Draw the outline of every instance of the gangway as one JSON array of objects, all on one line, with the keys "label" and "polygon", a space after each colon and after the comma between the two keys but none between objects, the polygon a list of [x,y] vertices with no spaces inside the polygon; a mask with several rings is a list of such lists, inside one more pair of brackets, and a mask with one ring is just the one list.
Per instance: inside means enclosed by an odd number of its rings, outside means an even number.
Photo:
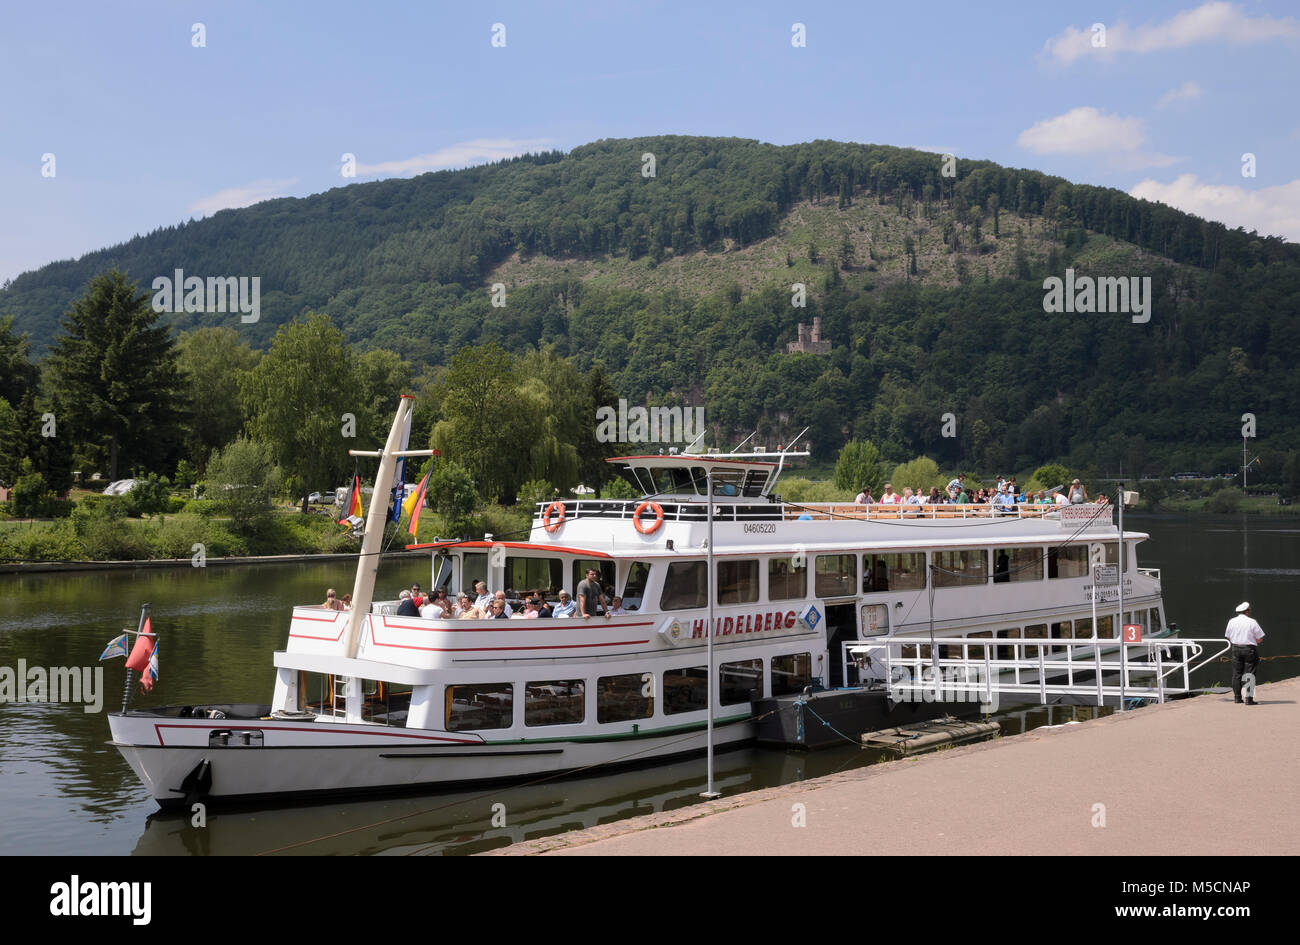
[{"label": "gangway", "polygon": [[1227,652],[1230,644],[1226,639],[1158,638],[1129,643],[1111,637],[1080,640],[971,637],[920,637],[908,634],[842,642],[842,685],[849,689],[848,672],[852,665],[888,687],[893,702],[941,701],[974,702],[997,706],[1005,696],[1007,702],[1048,704],[1062,697],[1096,699],[1097,706],[1116,704],[1122,709],[1127,699],[1159,701],[1192,693],[1191,673]]}]

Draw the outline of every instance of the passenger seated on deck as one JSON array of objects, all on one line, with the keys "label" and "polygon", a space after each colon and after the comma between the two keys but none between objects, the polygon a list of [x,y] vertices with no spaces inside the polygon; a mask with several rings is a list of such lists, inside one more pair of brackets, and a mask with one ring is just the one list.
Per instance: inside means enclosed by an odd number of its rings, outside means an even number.
[{"label": "passenger seated on deck", "polygon": [[325,601],[321,606],[328,609],[340,611],[345,609],[343,602],[337,599],[335,590],[331,587],[327,592]]},{"label": "passenger seated on deck", "polygon": [[[495,593],[493,600],[493,604],[497,603],[501,604],[506,617],[513,616],[513,609],[508,602],[505,590],[500,590]],[[494,616],[494,613],[489,612],[489,616]]]},{"label": "passenger seated on deck", "polygon": [[352,596],[350,592],[343,595],[342,601],[344,610],[350,610],[352,605]]},{"label": "passenger seated on deck", "polygon": [[516,612],[514,616],[518,619],[537,619],[540,615],[539,601],[535,598],[529,598],[525,601],[523,613]]},{"label": "passenger seated on deck", "polygon": [[565,590],[561,590],[558,595],[559,601],[553,612],[554,617],[559,618],[564,618],[573,617],[577,611],[577,605],[570,597],[569,593]]},{"label": "passenger seated on deck", "polygon": [[399,593],[399,605],[394,615],[400,616],[419,617],[419,611],[411,599],[410,591],[404,590]]},{"label": "passenger seated on deck", "polygon": [[901,497],[893,491],[891,483],[886,483],[880,501],[881,504],[897,504],[901,501]]},{"label": "passenger seated on deck", "polygon": [[436,597],[431,597],[423,606],[419,608],[420,616],[426,619],[440,619],[446,615],[445,609],[446,603],[445,597],[440,599]]},{"label": "passenger seated on deck", "polygon": [[611,608],[609,612],[611,616],[618,616],[627,615],[628,612],[623,608],[623,598],[618,596],[613,598]]},{"label": "passenger seated on deck", "polygon": [[537,601],[539,618],[552,618],[554,615],[551,605],[546,601],[544,591],[539,588],[533,592],[532,597]]},{"label": "passenger seated on deck", "polygon": [[467,593],[462,592],[458,595],[456,613],[455,615],[457,619],[481,619],[484,615],[482,611],[471,601]]},{"label": "passenger seated on deck", "polygon": [[875,502],[869,486],[864,486],[855,499],[855,504],[869,505]]},{"label": "passenger seated on deck", "polygon": [[493,600],[490,610],[487,616],[490,619],[508,619],[510,615],[506,613],[506,603],[504,598]]}]

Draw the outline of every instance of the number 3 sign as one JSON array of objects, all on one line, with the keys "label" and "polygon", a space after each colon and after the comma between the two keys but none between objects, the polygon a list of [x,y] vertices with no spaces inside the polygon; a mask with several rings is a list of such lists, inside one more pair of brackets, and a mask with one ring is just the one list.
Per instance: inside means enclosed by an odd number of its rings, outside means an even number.
[{"label": "number 3 sign", "polygon": [[1142,630],[1141,625],[1135,624],[1125,624],[1123,627],[1123,641],[1127,643],[1137,642],[1141,642],[1142,638]]}]

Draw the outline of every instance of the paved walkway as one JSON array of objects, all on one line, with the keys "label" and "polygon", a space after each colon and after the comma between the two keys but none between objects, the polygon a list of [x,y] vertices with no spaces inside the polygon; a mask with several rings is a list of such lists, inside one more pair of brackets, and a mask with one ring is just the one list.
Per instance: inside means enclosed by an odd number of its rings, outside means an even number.
[{"label": "paved walkway", "polygon": [[1300,854],[1300,678],[1260,686],[1257,706],[1233,705],[1231,694],[1204,696],[889,763],[518,844],[494,852],[498,855],[553,853],[588,855],[951,854],[1179,855]]}]

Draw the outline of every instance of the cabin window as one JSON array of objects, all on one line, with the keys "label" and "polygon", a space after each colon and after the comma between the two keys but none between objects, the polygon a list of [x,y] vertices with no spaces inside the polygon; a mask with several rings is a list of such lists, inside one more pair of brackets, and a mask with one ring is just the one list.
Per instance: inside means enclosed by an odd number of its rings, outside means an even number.
[{"label": "cabin window", "polygon": [[933,558],[935,568],[934,579],[935,587],[957,587],[978,585],[986,583],[987,573],[987,553],[985,549],[966,549],[935,552]]},{"label": "cabin window", "polygon": [[598,679],[597,703],[597,722],[608,723],[637,720],[652,717],[654,710],[654,677],[652,673],[642,673],[603,677]]},{"label": "cabin window", "polygon": [[[1001,646],[997,648],[997,659],[1002,660],[1011,660],[1016,658],[1016,646]],[[1020,628],[1010,628],[1010,629],[998,630],[996,636],[1000,639],[1017,639],[1021,637],[1021,632]]]},{"label": "cabin window", "polygon": [[513,724],[513,684],[508,682],[448,686],[445,693],[446,727],[448,731],[463,731],[508,728]]},{"label": "cabin window", "polygon": [[816,559],[815,574],[815,596],[823,598],[850,596],[856,593],[856,555],[818,555]]},{"label": "cabin window", "polygon": [[706,666],[668,670],[663,675],[664,714],[675,714],[707,709],[708,670]]},{"label": "cabin window", "polygon": [[1162,630],[1162,620],[1159,608],[1151,608],[1150,614],[1151,618],[1151,626],[1153,634],[1159,634]]},{"label": "cabin window", "polygon": [[771,661],[771,670],[772,676],[771,687],[773,696],[778,696],[798,693],[811,684],[812,680],[811,669],[811,654],[807,653],[774,656]]},{"label": "cabin window", "polygon": [[526,726],[542,726],[583,723],[585,715],[585,683],[581,680],[561,680],[557,681],[529,682],[525,686],[525,710],[524,721]]},{"label": "cabin window", "polygon": [[1086,576],[1088,572],[1087,555],[1087,545],[1078,544],[1056,547],[1048,550],[1048,578],[1074,578]]},{"label": "cabin window", "polygon": [[[1048,628],[1046,624],[1038,624],[1026,626],[1023,634],[1025,639],[1046,639],[1048,634]],[[1047,652],[1040,647],[1024,647],[1024,653],[1025,657],[1031,659],[1037,659],[1042,650],[1042,655],[1046,656]]]},{"label": "cabin window", "polygon": [[[1069,639],[1073,637],[1072,628],[1072,623],[1068,621],[1050,623],[1050,636],[1054,639]],[[1061,653],[1065,652],[1066,648],[1062,647],[1054,647],[1052,653]]]},{"label": "cabin window", "polygon": [[1043,549],[1030,547],[1003,547],[994,549],[993,583],[1011,583],[1041,580],[1043,576]]},{"label": "cabin window", "polygon": [[505,570],[504,583],[508,596],[518,596],[535,589],[542,589],[547,597],[552,597],[559,592],[563,581],[563,564],[560,558],[536,558],[507,556],[505,560]]},{"label": "cabin window", "polygon": [[409,709],[412,691],[412,686],[379,681],[363,680],[362,687],[364,699],[362,709],[362,720],[384,725],[405,726]]},{"label": "cabin window", "polygon": [[793,557],[788,557],[768,559],[768,599],[774,601],[804,598],[807,594],[807,571],[805,559],[801,558],[796,568]]},{"label": "cabin window", "polygon": [[1093,635],[1091,618],[1082,618],[1075,621],[1075,634],[1078,639],[1091,639]]},{"label": "cabin window", "polygon": [[863,559],[863,592],[896,591],[924,589],[926,585],[926,566],[924,553],[900,553],[896,554],[864,554]]},{"label": "cabin window", "polygon": [[642,610],[645,591],[651,570],[651,564],[644,562],[631,562],[623,592],[623,605],[626,610],[633,611]]},{"label": "cabin window", "polygon": [[702,561],[687,561],[685,562],[671,562],[668,567],[661,598],[660,608],[665,611],[697,608],[707,606],[707,576],[706,563]]},{"label": "cabin window", "polygon": [[487,552],[465,552],[463,557],[461,589],[470,594],[471,600],[477,596],[474,590],[475,583],[481,581],[490,586],[487,576]]},{"label": "cabin window", "polygon": [[759,598],[759,563],[757,559],[721,561],[717,562],[717,591],[719,604],[735,604],[756,602]]},{"label": "cabin window", "polygon": [[572,565],[573,591],[576,599],[577,584],[586,579],[586,570],[595,569],[598,574],[598,579],[602,592],[608,598],[612,599],[615,582],[615,562],[609,559],[584,559],[580,558],[574,560]]},{"label": "cabin window", "polygon": [[754,699],[763,697],[763,672],[761,658],[722,664],[719,668],[719,703],[723,706],[748,702]]}]

